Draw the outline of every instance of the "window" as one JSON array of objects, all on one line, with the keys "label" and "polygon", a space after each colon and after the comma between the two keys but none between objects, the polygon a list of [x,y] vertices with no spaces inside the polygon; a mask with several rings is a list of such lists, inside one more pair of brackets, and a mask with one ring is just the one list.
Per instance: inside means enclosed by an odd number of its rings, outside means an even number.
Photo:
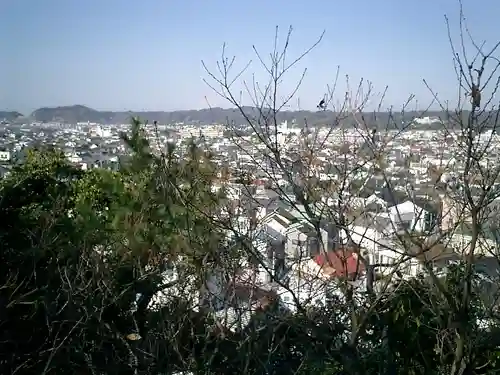
[{"label": "window", "polygon": [[319,254],[319,242],[317,238],[313,237],[309,237],[308,240],[308,245],[309,255],[311,256],[315,256]]},{"label": "window", "polygon": [[293,250],[294,256],[297,258],[301,258],[305,256],[306,256],[306,251],[305,244],[303,241],[297,240],[292,240]]}]

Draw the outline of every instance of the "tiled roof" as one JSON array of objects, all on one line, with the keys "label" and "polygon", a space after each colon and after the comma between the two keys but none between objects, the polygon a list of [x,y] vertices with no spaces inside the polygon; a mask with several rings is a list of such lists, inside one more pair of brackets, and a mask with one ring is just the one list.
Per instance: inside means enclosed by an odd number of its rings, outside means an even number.
[{"label": "tiled roof", "polygon": [[331,277],[338,277],[355,276],[364,271],[364,265],[359,259],[357,253],[352,249],[341,249],[343,250],[332,251],[327,253],[323,253],[315,257],[314,260],[323,270],[327,274]]}]

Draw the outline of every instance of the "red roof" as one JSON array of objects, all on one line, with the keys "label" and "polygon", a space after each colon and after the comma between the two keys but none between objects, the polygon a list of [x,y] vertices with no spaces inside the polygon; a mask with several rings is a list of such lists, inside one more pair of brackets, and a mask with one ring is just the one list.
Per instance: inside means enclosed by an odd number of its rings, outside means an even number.
[{"label": "red roof", "polygon": [[336,277],[355,276],[363,271],[364,271],[364,265],[359,259],[357,253],[351,249],[343,249],[332,252],[322,253],[314,258],[315,262],[322,268],[325,273],[332,277]]},{"label": "red roof", "polygon": [[266,181],[267,180],[261,179],[255,179],[253,182],[254,185],[262,186],[265,185]]}]

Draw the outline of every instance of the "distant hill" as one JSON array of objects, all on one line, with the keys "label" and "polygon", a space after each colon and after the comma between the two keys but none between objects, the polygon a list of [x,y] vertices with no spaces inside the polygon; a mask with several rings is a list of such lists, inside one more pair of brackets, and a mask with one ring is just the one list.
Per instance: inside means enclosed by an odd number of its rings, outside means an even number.
[{"label": "distant hill", "polygon": [[[10,121],[35,122],[56,122],[74,124],[80,122],[86,122],[108,124],[124,124],[130,121],[131,116],[137,116],[151,123],[156,120],[161,124],[187,123],[192,124],[229,124],[240,125],[248,123],[238,109],[209,108],[211,109],[172,111],[171,112],[159,111],[136,112],[132,111],[100,111],[81,105],[74,105],[70,106],[48,107],[36,109],[28,118],[17,112],[0,112],[0,121]],[[287,121],[297,127],[312,126],[337,124],[338,114],[330,111],[282,111],[277,116],[277,122]],[[381,112],[373,113],[363,113],[363,120],[371,128],[375,127],[383,129],[388,128],[399,128],[403,123],[407,123],[422,114],[417,112],[395,113]],[[419,124],[414,124],[412,128],[427,129],[436,129],[442,126],[439,122],[429,123],[424,122]],[[342,126],[351,127],[356,123],[352,115],[342,114]],[[259,118],[258,109],[250,107],[243,107],[245,114],[250,118]],[[428,111],[424,115],[431,118],[441,118],[446,122],[446,113],[437,111]]]},{"label": "distant hill", "polygon": [[196,110],[172,111],[174,112],[154,111],[141,112],[133,111],[99,111],[80,105],[69,106],[48,108],[41,108],[34,111],[30,116],[33,121],[42,122],[62,122],[66,123],[89,122],[108,124],[113,124],[128,123],[132,116],[137,116],[144,120],[151,122],[156,120],[159,124],[188,123],[208,124],[217,123],[226,123],[228,119],[236,121],[240,121],[241,115],[237,116],[235,110],[230,110],[219,108]]},{"label": "distant hill", "polygon": [[52,122],[73,123],[90,121],[91,122],[108,123],[114,116],[114,112],[104,112],[95,110],[82,105],[74,105],[72,106],[66,106],[47,108],[49,107],[40,108],[34,111],[30,116],[33,121],[42,122]]},{"label": "distant hill", "polygon": [[[156,120],[161,124],[188,123],[193,124],[225,124],[229,123],[239,125],[247,122],[238,109],[212,108],[208,109],[173,111],[169,112],[159,111],[136,112],[130,111],[100,111],[81,105],[67,106],[37,109],[29,116],[31,121],[42,122],[57,122],[66,123],[89,122],[108,124],[115,124],[128,123],[131,116],[138,116],[142,119],[151,122]],[[282,111],[277,116],[279,122],[284,121],[293,122],[302,127],[306,122],[310,126],[334,124],[337,118],[337,114],[330,111]],[[364,114],[366,120],[370,125],[386,128],[388,124],[394,125],[409,121],[420,114],[415,112],[408,112],[403,115],[399,113],[391,114],[383,112]],[[250,117],[257,118],[258,114],[257,108],[245,107],[243,112]],[[354,119],[348,117],[342,121],[345,126],[354,125]],[[428,112],[425,116],[438,117],[443,113],[437,112]],[[428,128],[428,124],[418,126]]]},{"label": "distant hill", "polygon": [[5,121],[9,122],[17,119],[20,117],[24,117],[22,116],[24,115],[19,112],[15,111],[0,111],[0,121]]}]

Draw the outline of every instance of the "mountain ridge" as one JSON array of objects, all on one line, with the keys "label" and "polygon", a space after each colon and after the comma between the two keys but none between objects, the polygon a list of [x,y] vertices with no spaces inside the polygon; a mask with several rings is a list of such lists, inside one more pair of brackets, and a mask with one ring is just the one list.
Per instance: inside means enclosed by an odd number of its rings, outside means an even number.
[{"label": "mountain ridge", "polygon": [[18,118],[23,117],[25,116],[21,113],[17,111],[0,111],[0,121],[12,121],[17,119]]},{"label": "mountain ridge", "polygon": [[[72,105],[68,106],[48,107],[38,108],[25,118],[18,112],[0,112],[0,120],[3,114],[12,113],[6,120],[11,121],[39,122],[43,123],[54,122],[74,124],[84,122],[107,124],[124,124],[130,121],[131,116],[136,116],[151,123],[156,120],[159,124],[187,123],[203,125],[210,124],[232,124],[239,125],[247,123],[246,119],[237,108],[224,109],[219,107],[196,110],[162,111],[100,111],[84,105]],[[331,111],[284,110],[279,112],[277,116],[277,122],[287,121],[301,127],[305,125],[313,126],[329,124],[335,124],[338,118],[338,114]],[[395,128],[404,122],[410,121],[416,117],[420,117],[423,113],[414,111],[403,113],[377,112],[367,112],[363,114],[365,122],[370,126]],[[244,112],[250,117],[258,117],[259,111],[253,107],[243,107]],[[439,111],[428,111],[423,115],[431,117],[444,117],[445,112]],[[346,116],[342,121],[345,126],[354,125],[354,118],[350,115]],[[423,124],[418,126],[428,128],[431,126]],[[21,115],[15,117],[14,113]]]}]

